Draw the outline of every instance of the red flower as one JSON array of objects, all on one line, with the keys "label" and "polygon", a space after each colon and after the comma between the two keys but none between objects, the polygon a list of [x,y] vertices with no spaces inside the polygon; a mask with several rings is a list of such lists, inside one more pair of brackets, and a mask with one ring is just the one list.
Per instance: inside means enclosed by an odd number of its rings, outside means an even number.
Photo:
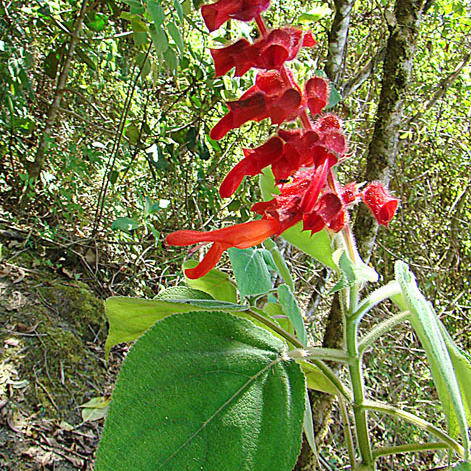
[{"label": "red flower", "polygon": [[372,212],[378,223],[387,227],[394,215],[397,209],[400,200],[392,196],[389,193],[380,182],[374,182],[369,184],[362,193],[363,200]]},{"label": "red flower", "polygon": [[263,169],[278,159],[283,155],[283,143],[281,139],[275,136],[270,139],[260,147],[253,149],[243,149],[245,158],[238,163],[229,173],[221,184],[219,192],[222,198],[230,197],[236,190],[245,176],[254,176],[262,172]]},{"label": "red flower", "polygon": [[230,18],[237,19],[243,21],[251,21],[259,15],[269,7],[270,0],[220,0],[215,3],[203,6],[201,11],[206,25],[210,31],[216,30]]},{"label": "red flower", "polygon": [[211,131],[210,136],[213,140],[218,140],[225,136],[230,130],[241,126],[251,120],[260,121],[269,117],[273,124],[280,124],[287,120],[291,120],[296,118],[301,108],[302,100],[299,90],[290,87],[286,85],[280,73],[276,71],[270,71],[258,74],[255,85],[245,92],[239,100],[227,103],[230,111],[221,119]]},{"label": "red flower", "polygon": [[328,102],[330,93],[330,89],[329,85],[327,81],[321,77],[316,76],[311,78],[306,82],[305,87],[305,95],[307,103],[312,115],[316,115],[321,113],[321,112],[326,106]]},{"label": "red flower", "polygon": [[195,279],[203,276],[209,272],[216,264],[224,251],[231,247],[242,249],[248,248],[257,245],[265,240],[269,237],[279,232],[280,226],[279,222],[273,219],[264,219],[240,224],[208,232],[202,232],[191,230],[182,230],[172,233],[167,236],[166,241],[169,245],[186,246],[201,243],[214,243],[203,259],[196,267],[186,270],[185,273],[188,278]]},{"label": "red flower", "polygon": [[273,30],[265,37],[261,38],[251,45],[246,39],[242,39],[229,46],[223,48],[210,50],[215,64],[216,76],[222,76],[235,66],[235,76],[242,76],[253,67],[267,70],[274,69],[278,70],[283,66],[285,62],[295,58],[301,46],[310,47],[314,46],[316,43],[310,32],[305,33],[301,30],[287,27]]}]

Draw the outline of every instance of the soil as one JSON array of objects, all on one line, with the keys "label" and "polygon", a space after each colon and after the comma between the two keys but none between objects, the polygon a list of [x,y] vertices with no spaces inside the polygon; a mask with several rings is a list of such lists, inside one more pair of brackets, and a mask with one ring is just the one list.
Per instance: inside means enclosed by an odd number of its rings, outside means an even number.
[{"label": "soil", "polygon": [[[67,471],[72,470],[92,470],[94,456],[103,423],[107,400],[122,357],[120,353],[112,355],[108,365],[104,359],[104,344],[106,337],[106,322],[102,300],[95,295],[90,286],[77,280],[81,275],[79,270],[68,269],[67,275],[59,276],[44,255],[19,247],[2,238],[0,266],[0,471],[45,470]],[[91,399],[99,403],[96,407],[82,408]]]}]

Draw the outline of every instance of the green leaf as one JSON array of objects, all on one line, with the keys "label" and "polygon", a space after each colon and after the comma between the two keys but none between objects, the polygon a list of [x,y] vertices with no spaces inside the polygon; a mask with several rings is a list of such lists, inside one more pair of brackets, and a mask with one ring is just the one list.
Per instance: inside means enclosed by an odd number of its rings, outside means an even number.
[{"label": "green leaf", "polygon": [[85,23],[88,28],[95,32],[99,32],[103,31],[106,27],[108,23],[108,18],[105,14],[98,12],[91,11],[87,15]]},{"label": "green leaf", "polygon": [[395,266],[396,279],[402,288],[403,300],[410,312],[410,321],[420,340],[426,352],[434,382],[448,422],[450,434],[455,437],[461,432],[464,442],[465,448],[469,450],[469,440],[467,430],[466,415],[452,361],[440,327],[438,319],[431,305],[425,298],[418,288],[416,283],[415,276],[409,271],[408,267],[404,262],[398,261]]},{"label": "green leaf", "polygon": [[178,300],[203,299],[209,299],[214,300],[214,298],[209,294],[203,291],[196,289],[189,288],[185,286],[176,286],[163,290],[154,298],[160,300],[167,300],[165,299],[173,300],[180,299]]},{"label": "green leaf", "polygon": [[181,23],[183,22],[184,14],[183,9],[181,4],[178,0],[174,0],[174,5],[178,16]]},{"label": "green leaf", "polygon": [[302,226],[302,222],[298,223],[281,234],[281,237],[300,250],[311,256],[329,268],[337,268],[332,257],[334,251],[331,245],[332,242],[330,237],[326,230],[323,230],[312,235],[307,231],[303,231]]},{"label": "green leaf", "polygon": [[290,471],[294,466],[300,450],[305,399],[305,379],[298,365],[286,358],[286,345],[265,330],[256,327],[249,321],[223,313],[196,312],[171,316],[159,322],[136,343],[126,358],[114,391],[96,461],[95,471],[183,471],[235,471]]},{"label": "green leaf", "polygon": [[180,32],[178,28],[175,24],[175,23],[172,22],[168,24],[167,29],[170,35],[179,49],[180,53],[183,53],[184,47],[184,42]]},{"label": "green leaf", "polygon": [[225,302],[200,299],[180,300],[150,300],[137,298],[119,297],[110,297],[105,302],[105,312],[109,322],[109,331],[105,346],[105,355],[107,357],[111,348],[119,343],[135,341],[157,321],[169,315],[184,312],[191,312],[202,309],[208,310],[239,311],[245,311],[247,307]]},{"label": "green leaf", "polygon": [[463,400],[468,426],[471,427],[471,356],[457,346],[450,335],[446,330],[440,320],[439,323],[453,366]]},{"label": "green leaf", "polygon": [[138,17],[131,20],[131,25],[133,32],[133,38],[137,47],[141,45],[146,44],[147,40],[147,34],[148,28],[145,22]]},{"label": "green leaf", "polygon": [[[321,231],[312,235],[307,231],[302,231],[302,222],[300,222],[282,233],[281,237],[300,250],[311,256],[328,267],[335,269],[336,265],[332,258],[333,250],[331,246],[331,240],[326,230]],[[259,180],[259,183],[262,196],[265,201],[271,200],[275,194],[279,194],[279,190],[275,185],[275,180],[271,168],[265,168]]]},{"label": "green leaf", "polygon": [[310,23],[318,21],[323,18],[332,14],[332,10],[326,5],[321,5],[323,6],[313,8],[307,12],[302,13],[298,19],[298,22],[305,22]]},{"label": "green leaf", "polygon": [[278,297],[284,313],[286,314],[291,321],[296,331],[297,337],[302,344],[307,345],[307,334],[305,329],[304,322],[302,315],[296,300],[288,285],[280,285],[278,288]]},{"label": "green leaf", "polygon": [[283,310],[282,306],[277,302],[267,302],[263,307],[263,311],[268,317],[277,322],[280,326],[282,328],[287,332],[294,336],[294,327],[291,321],[288,317]]},{"label": "green leaf", "polygon": [[157,1],[153,0],[147,0],[147,7],[149,14],[150,12],[151,17],[154,22],[156,27],[158,28],[164,23],[165,17],[165,13],[163,7]]},{"label": "green leaf", "polygon": [[332,108],[338,104],[342,99],[341,95],[340,94],[336,88],[330,82],[330,90],[329,101],[325,108],[325,110],[331,109]]},{"label": "green leaf", "polygon": [[82,408],[82,419],[84,422],[88,421],[92,421],[99,420],[106,417],[110,401],[110,397],[101,396],[103,397],[96,397],[85,403],[79,406]]},{"label": "green leaf", "polygon": [[138,228],[139,226],[139,222],[134,219],[127,217],[118,217],[111,225],[111,229],[114,230],[119,230],[130,233],[132,231]]},{"label": "green leaf", "polygon": [[301,360],[297,360],[301,367],[306,377],[307,383],[307,387],[314,390],[324,392],[335,396],[340,394],[335,386],[327,376],[323,373],[321,369],[311,363]]},{"label": "green leaf", "polygon": [[274,175],[270,167],[266,167],[263,171],[259,178],[259,184],[263,200],[266,201],[272,200],[275,194],[280,194],[280,190],[276,187]]},{"label": "green leaf", "polygon": [[241,297],[257,295],[266,293],[272,289],[272,280],[262,253],[258,250],[253,248],[244,249],[230,248],[228,252]]},{"label": "green leaf", "polygon": [[173,48],[169,47],[168,48],[164,53],[163,56],[167,67],[172,73],[176,74],[178,67],[178,58]]},{"label": "green leaf", "polygon": [[303,427],[304,433],[314,455],[318,458],[318,454],[314,431],[313,415],[309,396],[310,395],[306,394],[306,407],[305,409]]},{"label": "green leaf", "polygon": [[339,261],[339,267],[341,270],[343,277],[331,291],[334,292],[343,287],[352,285],[356,283],[377,282],[379,278],[379,276],[375,270],[367,265],[362,261],[355,263],[349,258],[345,251],[341,255]]},{"label": "green leaf", "polygon": [[269,251],[273,259],[276,269],[279,274],[288,285],[293,292],[294,288],[294,282],[288,267],[282,254],[273,240],[269,238],[263,242],[265,249]]},{"label": "green leaf", "polygon": [[140,134],[140,130],[136,123],[131,123],[126,127],[125,132],[126,136],[132,144],[136,144],[139,140]]},{"label": "green leaf", "polygon": [[89,68],[93,70],[97,70],[97,66],[95,60],[92,59],[82,48],[78,47],[77,46],[76,51],[76,52],[81,61],[86,64]]},{"label": "green leaf", "polygon": [[[236,287],[227,274],[216,269],[212,269],[209,273],[197,279],[190,279],[185,277],[187,285],[191,288],[203,291],[209,294],[215,299],[232,303],[237,303],[237,291]],[[196,267],[199,263],[193,260],[187,260],[183,266],[183,270]]]}]

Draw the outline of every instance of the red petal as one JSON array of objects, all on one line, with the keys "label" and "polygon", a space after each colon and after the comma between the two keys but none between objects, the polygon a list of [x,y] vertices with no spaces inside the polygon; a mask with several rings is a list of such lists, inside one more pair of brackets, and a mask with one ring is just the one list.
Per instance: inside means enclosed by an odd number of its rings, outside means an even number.
[{"label": "red petal", "polygon": [[215,267],[217,263],[221,258],[222,254],[228,247],[223,244],[215,242],[206,254],[202,260],[196,267],[189,269],[185,270],[185,274],[188,278],[192,279],[196,279],[206,275],[209,271]]},{"label": "red petal", "polygon": [[248,98],[233,102],[228,102],[227,104],[230,109],[230,112],[222,118],[210,132],[210,137],[214,140],[218,140],[225,136],[230,130],[241,126],[246,122],[250,120],[260,121],[267,117],[266,110],[265,96],[259,92],[248,97]]},{"label": "red petal", "polygon": [[319,114],[326,105],[329,99],[330,90],[329,85],[327,81],[321,77],[312,77],[306,82],[305,87],[305,94],[307,101],[308,106],[313,116],[314,115]]},{"label": "red petal", "polygon": [[319,200],[312,212],[304,215],[303,220],[303,230],[309,230],[313,233],[320,231],[323,227],[327,226],[336,232],[343,228],[345,223],[345,216],[340,198],[333,193],[325,193]]},{"label": "red petal", "polygon": [[245,39],[240,39],[240,40],[226,47],[218,49],[209,49],[214,60],[216,76],[221,76],[225,74],[234,67],[236,67],[236,76],[241,76],[251,68],[254,66],[254,55],[251,49],[251,44]]},{"label": "red petal", "polygon": [[283,143],[280,138],[275,136],[270,139],[260,147],[253,149],[244,149],[245,158],[232,169],[223,181],[219,190],[221,197],[226,198],[231,196],[236,190],[245,175],[250,176],[254,176],[262,172],[263,169],[281,157],[283,152]]},{"label": "red petal", "polygon": [[216,30],[230,18],[232,18],[244,21],[250,21],[268,8],[271,0],[220,0],[215,3],[208,5],[204,5],[202,8],[202,14],[207,27],[211,31]]}]

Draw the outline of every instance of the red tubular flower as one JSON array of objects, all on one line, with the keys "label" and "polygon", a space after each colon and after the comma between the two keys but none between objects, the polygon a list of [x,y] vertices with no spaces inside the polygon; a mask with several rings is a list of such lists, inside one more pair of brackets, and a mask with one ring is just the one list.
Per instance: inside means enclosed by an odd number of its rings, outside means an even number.
[{"label": "red tubular flower", "polygon": [[303,230],[311,230],[311,234],[321,231],[326,226],[335,232],[339,231],[344,227],[346,215],[340,198],[335,193],[326,193],[320,197],[314,208],[314,210],[309,213],[303,215]]},{"label": "red tubular flower", "polygon": [[399,200],[391,195],[389,193],[380,182],[373,182],[368,185],[362,193],[363,200],[372,212],[378,223],[387,227],[396,212],[399,202]]},{"label": "red tubular flower", "polygon": [[314,38],[310,32],[305,33],[301,30],[293,28],[279,28],[271,31],[266,37],[262,37],[253,44],[250,44],[246,39],[242,39],[228,46],[218,49],[210,49],[215,65],[216,76],[222,76],[235,66],[235,76],[242,76],[253,67],[267,70],[274,69],[278,70],[283,66],[286,61],[291,60],[295,58],[301,46],[311,47],[316,44]]},{"label": "red tubular flower", "polygon": [[347,146],[347,142],[343,133],[341,121],[335,115],[327,114],[320,117],[315,124],[315,129],[320,136],[320,143],[330,150],[342,156],[346,152]]},{"label": "red tubular flower", "polygon": [[261,173],[263,169],[278,159],[283,155],[283,142],[279,137],[275,136],[270,139],[260,147],[253,149],[243,149],[245,158],[234,167],[225,178],[220,187],[219,193],[222,198],[230,197],[236,190],[245,176],[254,176]]},{"label": "red tubular flower", "polygon": [[216,125],[211,131],[210,136],[213,140],[218,140],[225,136],[230,130],[241,126],[249,120],[260,121],[270,117],[273,124],[280,124],[285,121],[295,119],[300,111],[302,103],[302,99],[301,95],[297,89],[287,86],[279,72],[275,71],[263,72],[258,74],[255,85],[245,92],[239,100],[227,103],[230,110]]},{"label": "red tubular flower", "polygon": [[257,58],[257,51],[253,49],[253,46],[245,39],[240,39],[240,40],[226,47],[218,49],[209,49],[214,60],[216,76],[223,76],[230,70],[235,67],[235,75],[239,77],[243,75],[254,66]]},{"label": "red tubular flower", "polygon": [[280,226],[279,222],[273,219],[264,219],[240,224],[208,232],[202,232],[191,230],[182,230],[172,233],[167,236],[166,241],[169,245],[182,246],[186,246],[201,243],[214,243],[203,259],[196,267],[186,270],[185,273],[188,278],[195,279],[203,276],[209,272],[216,264],[224,251],[231,247],[242,249],[248,248],[257,245],[265,240],[269,237],[279,232]]},{"label": "red tubular flower", "polygon": [[329,100],[330,90],[329,84],[325,79],[321,77],[316,76],[311,78],[306,82],[305,87],[305,97],[309,108],[313,116],[321,113],[321,112],[326,106]]},{"label": "red tubular flower", "polygon": [[220,0],[215,3],[208,5],[204,5],[201,10],[205,23],[210,31],[214,31],[231,18],[247,22],[252,20],[269,7],[270,0]]}]

